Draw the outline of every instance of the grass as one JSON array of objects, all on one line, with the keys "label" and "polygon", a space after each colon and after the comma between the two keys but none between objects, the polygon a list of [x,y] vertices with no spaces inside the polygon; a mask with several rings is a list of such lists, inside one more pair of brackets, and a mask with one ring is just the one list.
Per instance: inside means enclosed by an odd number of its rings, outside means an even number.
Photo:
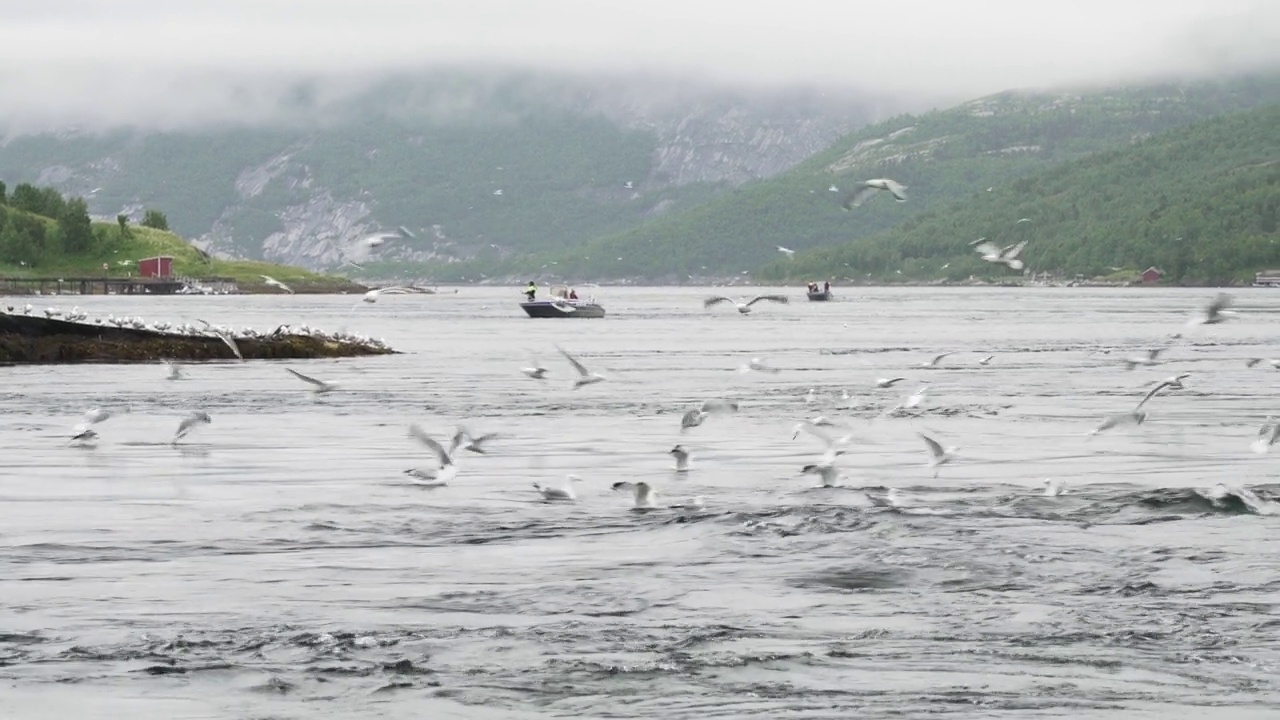
[{"label": "grass", "polygon": [[156,256],[172,256],[174,276],[204,278],[217,277],[234,278],[241,292],[279,292],[266,284],[260,276],[267,275],[288,285],[297,292],[322,293],[363,292],[366,288],[344,277],[314,273],[301,268],[249,260],[206,259],[195,246],[173,233],[130,224],[128,236],[123,236],[118,225],[111,223],[94,223],[95,248],[87,253],[48,258],[32,266],[9,265],[0,263],[0,276],[17,278],[32,277],[100,277],[123,278],[138,275],[138,260]]}]

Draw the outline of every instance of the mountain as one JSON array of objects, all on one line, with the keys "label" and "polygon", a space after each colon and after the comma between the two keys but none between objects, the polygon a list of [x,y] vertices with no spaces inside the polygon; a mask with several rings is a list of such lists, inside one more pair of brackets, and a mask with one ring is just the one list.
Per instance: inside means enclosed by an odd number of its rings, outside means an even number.
[{"label": "mountain", "polygon": [[[629,230],[544,259],[565,276],[600,279],[630,277],[681,281],[688,275],[733,275],[779,258],[778,245],[799,251],[861,239],[989,189],[995,194],[1009,190],[1018,179],[1091,154],[1121,148],[1209,118],[1280,102],[1280,72],[1213,81],[1165,84],[1074,92],[1006,92],[945,110],[897,117],[856,131],[783,174],[743,185],[696,207],[661,217]],[[909,201],[900,204],[880,196],[847,213],[839,203],[858,180],[888,176],[908,186]]]},{"label": "mountain", "polygon": [[1133,142],[1125,148],[1092,155],[1015,180],[990,192],[981,189],[956,203],[924,212],[891,230],[835,247],[818,249],[767,265],[756,275],[759,280],[795,280],[836,276],[848,280],[882,276],[908,278],[961,280],[972,276],[1019,278],[1023,273],[981,260],[970,245],[981,236],[1001,248],[1027,241],[1021,255],[1027,273],[1049,272],[1058,276],[1121,274],[1132,277],[1151,265],[1164,272],[1164,281],[1221,284],[1248,281],[1256,271],[1280,266],[1280,103],[1235,113]]},{"label": "mountain", "polygon": [[[120,212],[136,220],[147,207],[163,207],[174,230],[218,254],[326,268],[338,267],[344,259],[387,267],[448,264],[473,258],[483,265],[516,253],[545,253],[623,231],[657,217],[694,207],[743,183],[785,171],[880,112],[871,101],[826,95],[816,90],[746,90],[649,79],[535,75],[515,72],[443,70],[390,79],[334,100],[322,85],[301,83],[270,122],[246,119],[244,125],[159,131],[131,128],[104,131],[70,130],[10,138],[0,147],[0,177],[12,186],[25,181],[87,198],[92,214],[113,219]],[[400,228],[408,231],[373,254],[361,239],[371,233]]]}]

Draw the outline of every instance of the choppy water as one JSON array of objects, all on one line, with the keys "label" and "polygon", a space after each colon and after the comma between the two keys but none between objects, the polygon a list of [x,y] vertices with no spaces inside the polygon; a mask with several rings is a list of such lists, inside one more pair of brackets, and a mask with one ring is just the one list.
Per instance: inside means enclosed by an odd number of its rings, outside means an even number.
[{"label": "choppy water", "polygon": [[[726,307],[703,311],[699,289],[597,289],[607,320],[529,320],[517,314],[518,290],[465,288],[455,295],[388,297],[353,311],[351,297],[44,298],[41,303],[174,321],[200,317],[268,329],[284,321],[369,332],[407,353],[400,356],[332,361],[196,365],[175,383],[157,366],[0,367],[0,717],[587,718],[1177,717],[1270,718],[1280,716],[1279,518],[1273,514],[1277,455],[1249,451],[1262,418],[1275,411],[1277,370],[1243,360],[1274,354],[1280,293],[1235,291],[1239,318],[1191,333],[1164,353],[1161,366],[1126,371],[1117,359],[1164,343],[1213,290],[875,289],[842,291],[838,303],[766,304],[745,318]],[[464,457],[449,488],[417,488],[401,471],[428,464],[429,454],[406,433],[414,421],[442,440],[459,424],[498,434],[489,455]],[[822,489],[798,470],[823,448],[792,425],[817,414],[851,420],[857,439],[840,459],[844,488]],[[1104,415],[1132,408],[1154,380],[1189,371],[1186,387],[1155,396],[1147,423],[1085,438]],[[613,481],[645,479],[672,503],[701,494],[707,510],[635,512]],[[132,410],[100,424],[96,448],[67,447],[68,432],[90,406]],[[737,398],[741,410],[680,434],[680,413],[707,397]],[[539,503],[531,482],[559,484],[569,472],[583,477],[576,505]],[[573,392],[557,342],[610,379]],[[961,449],[933,478],[918,431]],[[175,447],[167,441],[187,410],[206,409],[214,420]],[[927,380],[932,387],[919,415],[878,415]],[[286,365],[344,386],[317,399],[282,369]],[[677,477],[667,450],[678,441],[693,449],[693,472]],[[552,370],[545,384],[521,376],[527,348]],[[782,369],[778,375],[734,371],[753,356]],[[936,370],[911,367],[942,351],[955,351]],[[1068,482],[1069,494],[1045,497],[1046,477]],[[874,388],[875,378],[906,375],[892,390]],[[1216,482],[1253,492],[1216,496]]]}]

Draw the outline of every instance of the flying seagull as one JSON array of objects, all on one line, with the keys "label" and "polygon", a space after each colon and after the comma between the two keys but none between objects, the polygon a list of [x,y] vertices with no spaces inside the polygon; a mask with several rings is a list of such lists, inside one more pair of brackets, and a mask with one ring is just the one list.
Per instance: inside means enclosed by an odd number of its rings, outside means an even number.
[{"label": "flying seagull", "polygon": [[547,372],[547,369],[540,364],[535,358],[530,366],[521,369],[521,372],[532,379],[539,380],[544,380]]},{"label": "flying seagull", "polygon": [[326,393],[338,389],[337,384],[327,382],[305,375],[290,368],[284,368],[290,373],[299,379],[313,386],[311,391],[318,394]]},{"label": "flying seagull", "polygon": [[893,180],[885,178],[865,180],[858,184],[855,190],[848,194],[842,204],[843,209],[847,211],[862,204],[871,196],[880,191],[889,192],[897,202],[903,202],[907,201],[906,187]]},{"label": "flying seagull", "polygon": [[935,440],[921,433],[917,433],[921,439],[925,442],[930,458],[928,466],[934,470],[934,478],[938,477],[938,467],[950,461],[953,457],[953,453],[959,449],[953,446],[945,448]]},{"label": "flying seagull", "polygon": [[1273,445],[1280,436],[1280,424],[1275,421],[1274,417],[1268,416],[1259,429],[1256,438],[1250,445],[1253,452],[1260,454],[1264,454],[1268,452],[1270,446]]},{"label": "flying seagull", "polygon": [[388,286],[390,287],[377,288],[369,290],[362,296],[362,301],[366,303],[375,303],[380,298],[382,294],[405,294],[414,292],[411,289],[397,286]]},{"label": "flying seagull", "polygon": [[290,294],[295,293],[289,286],[267,275],[260,275],[259,277],[269,286],[276,287]]},{"label": "flying seagull", "polygon": [[739,406],[737,402],[714,399],[710,399],[703,402],[699,408],[688,410],[681,418],[681,432],[690,428],[699,426],[710,414],[736,412]]},{"label": "flying seagull", "polygon": [[894,377],[892,378],[880,378],[875,381],[875,385],[879,388],[891,388],[893,385],[906,379],[905,377]]},{"label": "flying seagull", "polygon": [[795,250],[782,246],[777,246],[777,251],[781,253],[785,254],[789,257],[793,257],[796,252]]},{"label": "flying seagull", "polygon": [[1088,434],[1092,436],[1113,428],[1128,425],[1138,425],[1143,423],[1146,418],[1146,411],[1136,410],[1132,411],[1110,415],[1104,418],[1102,422]]},{"label": "flying seagull", "polygon": [[197,321],[203,324],[207,331],[211,332],[223,342],[233,353],[239,360],[244,361],[244,358],[236,342],[230,335],[215,328],[208,322],[197,318]]},{"label": "flying seagull", "polygon": [[655,495],[650,485],[643,481],[636,482],[626,481],[620,481],[614,483],[610,488],[615,491],[624,490],[631,490],[633,493],[633,506],[637,509],[650,509],[655,507],[654,501]]},{"label": "flying seagull", "polygon": [[926,368],[934,368],[938,367],[941,360],[953,353],[954,352],[948,351],[935,356],[930,360],[919,363],[919,367]]},{"label": "flying seagull", "polygon": [[201,411],[196,411],[181,420],[173,438],[170,444],[176,444],[178,440],[184,437],[201,424],[211,424],[211,418],[208,413]]},{"label": "flying seagull", "polygon": [[1143,400],[1139,402],[1135,409],[1139,409],[1158,392],[1166,388],[1175,389],[1183,389],[1184,387],[1182,380],[1190,376],[1190,373],[1182,373],[1165,379],[1159,383],[1147,393]]},{"label": "flying seagull", "polygon": [[168,372],[166,380],[179,380],[184,379],[180,365],[175,362],[167,360],[163,360]]},{"label": "flying seagull", "polygon": [[446,451],[442,445],[423,430],[420,426],[414,424],[409,427],[409,434],[430,449],[435,456],[439,466],[439,470],[420,470],[415,473],[415,477],[425,477],[434,479],[440,484],[445,484],[456,476],[457,468],[452,456],[453,450],[456,450],[457,437],[455,436],[454,446],[450,451]]},{"label": "flying seagull", "polygon": [[579,374],[579,378],[574,381],[573,389],[578,389],[586,385],[597,383],[605,380],[606,378],[599,374],[588,371],[586,367],[571,355],[560,347],[556,346],[557,350],[572,364]]},{"label": "flying seagull", "polygon": [[743,365],[738,368],[738,372],[745,373],[755,371],[776,374],[780,372],[780,370],[767,365],[762,358],[752,358],[748,363]]},{"label": "flying seagull", "polygon": [[1132,370],[1137,366],[1153,366],[1158,364],[1158,357],[1163,352],[1163,348],[1155,348],[1147,351],[1146,356],[1134,356],[1122,358],[1121,362],[1125,364],[1127,370]]},{"label": "flying seagull", "polygon": [[722,296],[718,296],[707,298],[704,302],[704,308],[709,308],[717,304],[724,302],[734,303],[739,313],[744,314],[751,312],[751,306],[760,301],[767,301],[781,303],[789,303],[789,298],[783,295],[762,295],[755,297],[749,301],[735,301],[727,297]]},{"label": "flying seagull", "polygon": [[1000,248],[984,239],[972,243],[975,250],[980,253],[983,260],[995,264],[1003,264],[1014,270],[1023,270],[1024,264],[1018,257],[1029,241],[1024,240],[1009,246]]},{"label": "flying seagull", "polygon": [[1226,310],[1233,302],[1233,297],[1225,293],[1219,293],[1201,312],[1187,324],[1192,325],[1209,325],[1224,322],[1236,313]]}]

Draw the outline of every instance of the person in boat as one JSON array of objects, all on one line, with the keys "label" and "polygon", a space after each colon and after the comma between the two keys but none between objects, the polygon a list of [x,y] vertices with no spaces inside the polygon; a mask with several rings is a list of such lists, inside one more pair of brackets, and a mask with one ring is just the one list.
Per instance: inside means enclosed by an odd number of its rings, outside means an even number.
[{"label": "person in boat", "polygon": [[828,281],[824,281],[823,290],[824,293],[829,293],[830,291],[830,282]]},{"label": "person in boat", "polygon": [[577,300],[579,299],[576,293],[576,289],[571,289],[569,294],[568,299],[573,300]]},{"label": "person in boat", "polygon": [[537,287],[534,281],[529,281],[528,285],[524,293],[528,297],[528,301],[530,302],[534,301],[537,291]]}]

